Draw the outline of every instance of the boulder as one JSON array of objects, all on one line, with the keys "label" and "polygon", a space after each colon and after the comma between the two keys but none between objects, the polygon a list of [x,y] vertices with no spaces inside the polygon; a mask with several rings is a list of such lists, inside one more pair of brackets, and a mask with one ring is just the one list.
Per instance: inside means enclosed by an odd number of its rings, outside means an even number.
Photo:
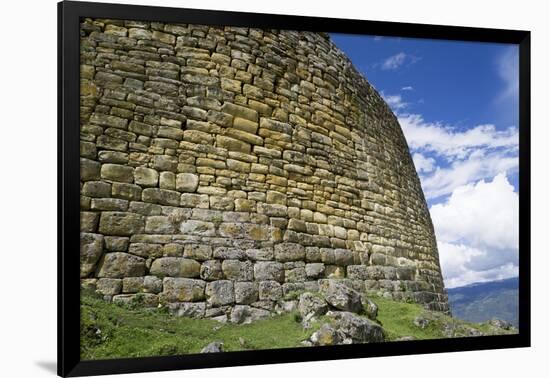
[{"label": "boulder", "polygon": [[223,352],[223,342],[219,341],[215,341],[202,348],[200,353],[216,353]]},{"label": "boulder", "polygon": [[320,290],[328,303],[332,306],[340,310],[358,313],[362,311],[361,294],[338,281],[332,280],[322,280],[320,283]]},{"label": "boulder", "polygon": [[180,317],[203,318],[205,314],[206,304],[205,302],[178,302],[174,303],[168,303],[167,306],[169,311],[174,315]]},{"label": "boulder", "polygon": [[419,328],[424,329],[430,324],[430,320],[429,319],[425,317],[420,315],[421,316],[417,316],[413,321],[414,325],[418,327]]},{"label": "boulder", "polygon": [[318,331],[314,332],[310,338],[310,342],[314,345],[319,346],[334,345],[341,344],[343,341],[341,332],[339,332],[331,325],[325,322]]},{"label": "boulder", "polygon": [[319,297],[311,293],[304,293],[300,295],[298,305],[298,309],[302,317],[306,317],[308,315],[313,314],[313,316],[317,316],[324,315],[328,311],[328,307],[326,301]]},{"label": "boulder", "polygon": [[368,318],[372,320],[376,320],[378,312],[378,307],[375,302],[374,302],[365,296],[362,296],[362,304],[365,314]]},{"label": "boulder", "polygon": [[[333,324],[337,330],[341,331],[345,336],[342,343],[360,343],[383,342],[385,339],[384,331],[382,327],[376,323],[366,318],[351,312],[343,311],[337,311],[333,312],[328,312],[327,316],[333,319]],[[345,340],[350,339],[349,342]]]},{"label": "boulder", "polygon": [[514,328],[514,326],[510,323],[504,320],[500,319],[493,318],[487,322],[490,325],[496,328],[497,328],[505,330],[510,330]]},{"label": "boulder", "polygon": [[270,311],[249,306],[245,305],[237,305],[233,307],[233,308],[229,319],[231,323],[240,324],[248,324],[258,320],[266,319],[270,317],[271,315]]}]

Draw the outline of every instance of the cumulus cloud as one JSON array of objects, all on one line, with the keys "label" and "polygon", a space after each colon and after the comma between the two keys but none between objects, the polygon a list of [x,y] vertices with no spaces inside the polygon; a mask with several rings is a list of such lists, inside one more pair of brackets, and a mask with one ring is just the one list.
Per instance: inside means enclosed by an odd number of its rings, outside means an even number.
[{"label": "cumulus cloud", "polygon": [[444,243],[438,242],[439,254],[446,288],[460,287],[474,283],[494,281],[518,276],[519,269],[517,263],[508,263],[484,270],[478,270],[472,269],[468,266],[472,258],[485,254],[485,252],[460,244]]},{"label": "cumulus cloud", "polygon": [[518,129],[514,127],[501,131],[496,129],[495,125],[479,125],[469,129],[461,131],[438,122],[426,122],[420,114],[400,114],[398,118],[409,145],[413,149],[418,149],[426,151],[431,151],[446,157],[457,158],[464,158],[479,148],[494,148],[505,147],[515,149],[517,146],[519,138]]},{"label": "cumulus cloud", "polygon": [[415,89],[411,86],[405,86],[400,89],[403,91],[412,91]]},{"label": "cumulus cloud", "polygon": [[430,157],[426,157],[420,153],[414,153],[413,156],[413,160],[417,171],[420,172],[424,173],[433,171],[436,165],[436,163],[435,159]]},{"label": "cumulus cloud", "polygon": [[518,221],[519,209],[518,194],[514,192],[514,188],[509,182],[505,174],[501,173],[488,182],[481,180],[477,183],[461,186],[455,189],[450,197],[443,203],[431,206],[431,217],[437,224],[437,235],[439,240],[445,242],[454,242],[468,240],[470,244],[478,246],[501,249],[516,248],[518,244]]},{"label": "cumulus cloud", "polygon": [[[419,114],[398,114],[398,118],[414,158],[415,153],[420,155],[415,160],[417,171],[419,172],[424,192],[428,200],[451,194],[457,187],[486,178],[492,178],[500,172],[510,173],[518,171],[518,151],[519,135],[517,127],[513,127],[503,130],[499,130],[493,125],[480,125],[461,130],[438,122],[426,122]],[[436,161],[433,169],[419,158],[431,154]]]},{"label": "cumulus cloud", "polygon": [[395,70],[404,64],[406,60],[407,56],[404,52],[400,52],[387,58],[382,62],[381,66],[382,70]]},{"label": "cumulus cloud", "polygon": [[489,281],[517,276],[519,232],[519,202],[518,195],[504,173],[496,175],[491,181],[480,180],[476,183],[457,187],[445,202],[431,206],[430,210],[436,234],[442,269],[447,287],[462,286],[474,282]]},{"label": "cumulus cloud", "polygon": [[501,172],[513,173],[517,172],[519,164],[517,155],[499,151],[488,153],[482,150],[478,150],[470,155],[467,159],[454,161],[447,167],[438,167],[429,174],[425,174],[425,172],[420,172],[422,185],[425,194],[428,199],[433,199],[450,194],[457,188],[470,182],[491,177]]},{"label": "cumulus cloud", "polygon": [[500,101],[508,99],[517,99],[519,92],[519,51],[517,46],[511,46],[502,53],[497,60],[497,71],[499,76],[503,82],[504,86],[497,98]]},{"label": "cumulus cloud", "polygon": [[393,111],[397,112],[402,109],[407,107],[408,103],[404,101],[401,95],[391,95],[385,94],[382,90],[381,95],[387,104],[391,107]]}]

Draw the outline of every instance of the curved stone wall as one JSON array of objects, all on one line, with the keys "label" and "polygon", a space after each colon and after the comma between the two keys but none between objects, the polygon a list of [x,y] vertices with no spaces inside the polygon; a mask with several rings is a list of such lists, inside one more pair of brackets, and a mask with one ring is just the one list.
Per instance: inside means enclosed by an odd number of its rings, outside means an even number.
[{"label": "curved stone wall", "polygon": [[431,309],[448,311],[432,224],[415,169],[399,124],[386,103],[326,35],[318,33],[88,19],[81,24],[81,277],[83,286],[93,287],[111,301],[137,300],[154,307],[160,300],[181,315],[213,317],[228,315],[236,304],[270,312],[300,291],[317,291],[321,279],[339,279],[358,290],[424,303]]}]

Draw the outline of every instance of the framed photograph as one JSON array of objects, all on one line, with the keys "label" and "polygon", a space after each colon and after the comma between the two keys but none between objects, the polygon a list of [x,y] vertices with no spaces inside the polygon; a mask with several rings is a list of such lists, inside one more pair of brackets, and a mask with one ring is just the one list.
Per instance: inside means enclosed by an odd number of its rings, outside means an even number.
[{"label": "framed photograph", "polygon": [[530,346],[530,67],[530,32],[491,29],[65,1],[58,4],[59,109],[58,224],[59,268],[58,375],[75,376],[520,347]]}]

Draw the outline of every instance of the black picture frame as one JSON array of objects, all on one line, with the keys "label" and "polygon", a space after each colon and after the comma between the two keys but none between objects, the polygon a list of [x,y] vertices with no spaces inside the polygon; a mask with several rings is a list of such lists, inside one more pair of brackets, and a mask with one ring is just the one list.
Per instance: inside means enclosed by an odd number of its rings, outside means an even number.
[{"label": "black picture frame", "polygon": [[[530,316],[530,31],[525,31],[341,19],[247,13],[162,7],[64,1],[58,4],[58,375],[63,376],[76,376],[157,371],[326,360],[492,349],[524,347],[530,346],[531,329]],[[235,352],[158,357],[85,361],[80,361],[79,338],[79,255],[75,251],[79,250],[79,23],[81,17],[120,19],[223,25],[375,35],[518,44],[519,48],[519,121],[520,125],[519,156],[520,229],[519,234],[519,333],[512,335],[393,342],[387,343]]]}]

